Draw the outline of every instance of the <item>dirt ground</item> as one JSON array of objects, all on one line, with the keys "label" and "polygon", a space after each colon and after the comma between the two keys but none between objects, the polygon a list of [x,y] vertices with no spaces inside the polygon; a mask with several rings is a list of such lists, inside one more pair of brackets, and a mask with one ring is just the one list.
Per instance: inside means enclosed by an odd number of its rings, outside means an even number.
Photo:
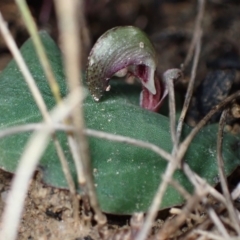
[{"label": "dirt ground", "polygon": [[[159,64],[158,69],[161,73],[167,69],[180,66],[186,56],[191,39],[197,12],[197,1],[182,1],[178,0],[164,1],[147,0],[99,1],[86,1],[86,20],[88,28],[85,37],[83,58],[85,62],[90,47],[103,32],[112,27],[120,25],[135,25],[147,32],[155,45],[159,55]],[[81,223],[76,223],[72,216],[73,210],[69,192],[46,186],[41,182],[40,174],[36,174],[30,185],[19,230],[18,239],[23,240],[47,239],[82,240],[100,239],[100,235],[96,225],[86,217]],[[207,2],[203,23],[203,36],[200,60],[196,81],[196,87],[213,68],[207,66],[207,62],[212,62],[226,54],[239,53],[240,49],[239,41],[240,37],[240,6],[236,0],[213,0]],[[14,1],[0,0],[0,10],[7,21],[19,47],[27,39],[28,35]],[[49,6],[49,1],[33,1],[28,1],[39,28],[47,29],[57,42],[58,36],[55,14],[47,14]],[[130,217],[108,216],[108,233],[111,239],[123,238],[129,230]],[[1,216],[10,187],[12,175],[0,170],[0,216]],[[3,40],[0,35],[0,72],[12,58]],[[175,87],[181,99],[183,98],[190,75],[190,69],[186,68],[184,80]],[[240,77],[239,71],[240,65],[237,59],[233,64],[236,68],[229,66],[237,72],[231,83],[233,87],[239,89]],[[155,222],[153,233],[162,226],[162,216],[166,217],[166,212]],[[198,121],[194,116],[189,116],[189,122],[193,125]],[[187,229],[184,225],[176,235],[180,235]],[[239,124],[235,121],[232,129],[239,129]],[[221,71],[227,70],[220,67]],[[230,93],[232,88],[225,95]],[[122,233],[118,234],[121,228]]]},{"label": "dirt ground", "polygon": [[[90,235],[89,228],[82,226],[81,224],[81,228],[74,226],[74,219],[70,216],[72,216],[72,211],[71,203],[68,191],[62,191],[49,187],[45,187],[37,178],[31,182],[28,194],[25,203],[25,210],[23,214],[19,231],[18,239],[61,239],[59,238],[68,239],[79,239],[79,237],[84,237]],[[0,197],[0,214],[2,213],[6,199],[9,190],[12,176],[2,171],[0,173]]]}]

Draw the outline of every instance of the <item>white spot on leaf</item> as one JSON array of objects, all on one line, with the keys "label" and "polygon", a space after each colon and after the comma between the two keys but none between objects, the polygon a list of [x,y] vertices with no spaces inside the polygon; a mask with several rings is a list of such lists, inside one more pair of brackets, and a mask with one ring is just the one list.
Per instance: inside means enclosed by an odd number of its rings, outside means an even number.
[{"label": "white spot on leaf", "polygon": [[111,87],[109,84],[106,88],[106,91],[110,91]]},{"label": "white spot on leaf", "polygon": [[140,48],[144,48],[144,43],[142,42],[140,42],[139,45]]},{"label": "white spot on leaf", "polygon": [[94,64],[94,60],[95,59],[91,58],[90,57],[89,66],[92,66]]},{"label": "white spot on leaf", "polygon": [[93,96],[94,100],[98,102],[99,100],[100,99],[94,96],[94,98]]}]

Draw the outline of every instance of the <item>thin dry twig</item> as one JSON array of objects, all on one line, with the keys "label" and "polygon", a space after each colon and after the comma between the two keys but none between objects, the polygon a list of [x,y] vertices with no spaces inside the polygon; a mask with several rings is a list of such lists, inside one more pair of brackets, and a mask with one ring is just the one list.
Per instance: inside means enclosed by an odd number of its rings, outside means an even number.
[{"label": "thin dry twig", "polygon": [[196,174],[196,173],[192,171],[190,167],[185,162],[183,165],[183,170],[186,175],[195,188],[196,189],[198,189],[199,185],[204,185],[206,190],[210,194],[216,199],[220,202],[221,202],[225,205],[226,205],[226,201],[222,194],[221,194],[214,188],[206,182],[207,181]]},{"label": "thin dry twig", "polygon": [[[28,142],[20,159],[19,165],[16,171],[7,200],[6,206],[2,216],[2,228],[0,234],[0,239],[14,240],[17,235],[17,230],[20,220],[23,209],[24,204],[24,200],[27,192],[30,180],[43,153],[48,144],[48,142],[53,131],[52,124],[45,123],[45,130],[39,130],[34,133]],[[79,93],[79,89],[76,89],[67,99],[56,107],[52,112],[52,120],[53,124],[59,122],[71,113],[81,99],[81,95]],[[33,147],[37,145],[37,148]]]},{"label": "thin dry twig", "polygon": [[[197,226],[196,226],[195,230],[209,230],[213,225],[212,219],[208,218],[206,220]],[[196,239],[196,235],[195,231],[191,231],[186,234],[185,234],[179,238],[184,240],[187,239]],[[222,205],[221,204],[217,211],[217,215],[220,216],[222,216],[226,210],[225,204]],[[229,221],[227,222],[221,217],[221,220],[233,229],[234,229],[230,222]],[[237,239],[240,237],[235,237],[237,238],[232,237],[231,239]]]},{"label": "thin dry twig", "polygon": [[1,13],[0,14],[0,30],[5,41],[15,60],[19,67],[20,68],[25,80],[29,87],[31,91],[36,103],[44,118],[49,119],[48,109],[47,108],[40,92],[28,68],[11,34],[9,30],[8,29],[7,24],[4,20]]},{"label": "thin dry twig", "polygon": [[[82,63],[86,63],[87,58],[90,51],[91,45],[91,40],[89,30],[87,24],[86,18],[83,13],[79,17],[79,22],[81,26],[80,31],[80,36],[82,40],[82,47],[83,51],[81,52],[82,58],[81,57]],[[79,8],[82,9],[82,13],[85,12],[86,1],[80,1],[79,5],[80,4]],[[84,64],[81,65],[84,65],[82,66],[83,70],[85,68]]]},{"label": "thin dry twig", "polygon": [[228,189],[226,177],[224,171],[224,165],[222,153],[223,135],[223,131],[226,119],[227,113],[228,115],[228,110],[224,110],[221,116],[219,124],[219,128],[217,140],[217,161],[219,176],[222,189],[224,195],[226,200],[226,208],[228,209],[229,215],[230,218],[238,235],[240,235],[240,228],[238,219],[236,213],[234,209],[233,203]]},{"label": "thin dry twig", "polygon": [[201,29],[201,27],[203,19],[205,7],[205,0],[199,0],[198,3],[198,12],[195,23],[194,27],[194,31],[191,43],[190,44],[190,48],[189,46],[188,52],[183,64],[182,65],[182,71],[184,71],[184,70],[190,62],[194,53],[194,50],[197,44],[199,36],[198,35],[198,34]]},{"label": "thin dry twig", "polygon": [[239,198],[240,194],[240,183],[238,183],[236,187],[234,189],[231,194],[232,199],[235,200],[238,198]]},{"label": "thin dry twig", "polygon": [[218,235],[212,233],[208,231],[205,231],[197,229],[198,230],[193,230],[193,233],[203,236],[205,240],[207,237],[207,239],[220,240],[225,240],[225,238]]},{"label": "thin dry twig", "polygon": [[169,110],[170,126],[170,130],[173,144],[175,145],[176,143],[176,131],[175,127],[176,123],[176,111],[175,100],[174,87],[173,80],[170,76],[170,79],[166,73],[164,74],[163,74],[168,90],[169,101],[168,102],[169,106]]},{"label": "thin dry twig", "polygon": [[196,204],[200,202],[204,196],[205,197],[207,194],[207,190],[206,192],[204,186],[200,187],[202,188],[198,188],[198,192],[195,193],[187,202],[185,206],[182,210],[182,213],[175,218],[170,220],[166,222],[159,232],[158,231],[157,238],[159,240],[164,240],[170,237],[186,220],[190,215],[192,210],[195,208],[196,208]]},{"label": "thin dry twig", "polygon": [[163,177],[163,181],[160,183],[153,200],[148,212],[144,223],[143,226],[136,239],[141,240],[147,239],[146,238],[147,236],[154,220],[155,218],[160,205],[161,205],[162,199],[164,195],[164,194],[173,174],[178,165],[177,164],[174,159],[174,161],[171,161],[167,166],[165,173]]},{"label": "thin dry twig", "polygon": [[[89,136],[100,138],[111,141],[124,143],[143,148],[147,149],[154,152],[164,159],[168,161],[172,161],[172,156],[164,150],[153,144],[132,138],[105,132],[91,129],[86,129],[85,128],[84,133]],[[17,126],[9,127],[0,131],[0,138],[6,137],[14,134],[18,134],[23,132],[39,130],[43,128],[44,128],[44,124],[38,123],[34,123],[32,124],[26,124]],[[75,127],[70,125],[62,124],[55,124],[51,127],[55,130],[70,132],[70,133],[74,131],[75,131]]]},{"label": "thin dry twig", "polygon": [[[182,212],[184,211],[183,210],[178,208],[171,208],[169,212],[171,214],[175,215],[186,214]],[[200,222],[201,218],[200,220],[200,217],[192,213],[190,213],[189,215],[189,219],[190,218],[197,222]]]},{"label": "thin dry twig", "polygon": [[190,80],[188,86],[187,92],[185,98],[184,104],[178,123],[176,134],[176,144],[174,150],[175,152],[179,143],[183,126],[184,121],[190,102],[192,97],[197,67],[198,65],[201,48],[202,28],[202,23],[204,14],[205,4],[205,0],[198,0],[198,14],[197,14],[193,37],[188,53],[183,65],[182,71],[184,71],[184,69],[189,63],[194,53],[193,65],[192,67]]},{"label": "thin dry twig", "polygon": [[[32,124],[27,124],[16,126],[9,127],[5,129],[1,129],[0,132],[0,138],[2,138],[13,135],[25,132],[34,131],[39,130],[45,127],[45,124],[37,123],[30,123]],[[55,130],[64,131],[68,132],[69,131],[73,131],[74,129],[73,127],[68,125],[62,124],[55,124],[51,127]]]},{"label": "thin dry twig", "polygon": [[177,144],[176,131],[175,124],[176,126],[176,113],[175,100],[174,87],[174,83],[179,80],[182,76],[182,71],[179,69],[170,69],[163,73],[163,81],[165,85],[166,88],[164,92],[164,96],[163,97],[168,94],[169,96],[169,112],[170,124],[170,128],[171,136],[174,148]]},{"label": "thin dry twig", "polygon": [[170,124],[171,137],[172,139],[173,145],[176,145],[176,131],[175,127],[176,121],[176,115],[175,98],[174,89],[174,85],[172,80],[168,81],[167,80],[167,85],[169,92],[169,106]]},{"label": "thin dry twig", "polygon": [[177,146],[178,144],[180,139],[183,126],[185,117],[192,97],[194,86],[197,68],[199,60],[201,48],[201,45],[202,31],[200,28],[198,32],[197,33],[197,37],[198,35],[196,46],[191,73],[191,77],[189,82],[187,92],[186,94],[184,103],[178,123],[176,136],[177,140]]},{"label": "thin dry twig", "polygon": [[[70,92],[74,91],[75,88],[80,86],[81,89],[83,89],[81,81],[81,62],[80,58],[81,48],[81,38],[79,38],[79,29],[78,20],[80,15],[83,19],[83,14],[82,10],[79,6],[80,2],[76,0],[67,1],[61,0],[55,0],[55,5],[58,18],[58,22],[60,31],[60,35],[61,45],[64,55],[65,66],[66,74],[69,86]],[[104,225],[106,222],[106,217],[102,213],[100,209],[96,194],[91,168],[90,155],[89,153],[88,142],[84,132],[85,125],[82,104],[80,103],[76,108],[72,116],[73,122],[76,127],[76,133],[74,134],[74,138],[76,141],[75,147],[73,145],[73,139],[69,138],[70,145],[73,149],[77,146],[77,153],[74,158],[75,164],[77,168],[79,184],[80,184],[83,191],[88,194],[91,205],[95,212],[95,218],[100,225]],[[78,154],[78,159],[75,158]]]},{"label": "thin dry twig", "polygon": [[212,208],[209,208],[208,211],[208,213],[211,219],[217,228],[220,234],[226,239],[230,239],[230,237],[226,229],[216,213]]},{"label": "thin dry twig", "polygon": [[231,220],[228,216],[224,217],[224,214],[220,215],[219,216],[220,220],[224,223],[223,224],[229,227],[234,230],[235,229],[234,225],[235,224],[231,222]]},{"label": "thin dry twig", "polygon": [[182,159],[186,152],[189,146],[193,139],[200,130],[210,119],[213,115],[228,104],[235,99],[239,97],[240,97],[240,91],[238,91],[236,92],[224,99],[224,100],[214,107],[212,109],[199,123],[195,126],[189,134],[180,145],[176,156],[177,159]]},{"label": "thin dry twig", "polygon": [[187,200],[192,197],[190,193],[185,190],[185,188],[175,180],[173,179],[171,179],[169,183],[171,185]]},{"label": "thin dry twig", "polygon": [[168,161],[171,161],[172,159],[172,158],[171,154],[170,154],[156,145],[146,142],[132,138],[105,132],[91,129],[88,129],[84,130],[88,136],[91,136],[105,139],[111,141],[120,142],[124,143],[129,144],[143,148],[148,149],[156,153],[163,158]]},{"label": "thin dry twig", "polygon": [[[192,200],[192,196],[191,198],[189,198],[187,203],[184,209],[186,208],[189,211],[187,215],[185,210],[184,212],[183,210],[182,215],[181,215],[176,219],[173,220],[171,219],[166,222],[164,227],[160,230],[160,233],[158,233],[159,238],[161,239],[165,239],[167,238],[176,231],[177,231],[180,226],[187,220],[187,218],[192,210],[197,206],[195,205],[194,207],[194,203],[190,204]],[[200,196],[198,203],[200,200],[205,202],[207,201],[206,197],[210,190],[206,187],[210,185],[208,184],[196,174],[192,172],[188,165],[185,165],[185,169],[187,169],[186,174],[195,187],[196,192],[195,195]],[[188,203],[189,203],[191,207],[189,209]]]}]

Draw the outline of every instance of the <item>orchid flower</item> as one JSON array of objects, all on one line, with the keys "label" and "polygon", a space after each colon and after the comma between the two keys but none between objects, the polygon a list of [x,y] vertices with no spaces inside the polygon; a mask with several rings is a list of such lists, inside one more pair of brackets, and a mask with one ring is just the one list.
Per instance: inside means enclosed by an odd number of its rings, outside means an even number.
[{"label": "orchid flower", "polygon": [[109,80],[114,76],[123,77],[128,75],[132,75],[139,79],[142,85],[142,91],[140,95],[140,106],[146,109],[157,112],[163,100],[167,94],[167,90],[164,89],[164,85],[156,74],[157,60],[157,55],[152,43],[144,32],[137,28],[132,26],[128,26],[124,27],[116,27],[107,31],[97,41],[93,47],[89,55],[87,70],[87,81],[89,90],[95,101],[99,101],[105,92],[110,90]]}]

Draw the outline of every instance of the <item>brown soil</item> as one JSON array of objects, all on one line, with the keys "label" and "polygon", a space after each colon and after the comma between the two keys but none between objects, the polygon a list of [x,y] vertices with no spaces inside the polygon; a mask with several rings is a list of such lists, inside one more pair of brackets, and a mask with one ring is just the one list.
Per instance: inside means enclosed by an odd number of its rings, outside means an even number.
[{"label": "brown soil", "polygon": [[[72,216],[72,208],[70,199],[68,191],[62,191],[49,187],[45,187],[36,177],[36,180],[32,180],[26,200],[23,215],[19,229],[18,239],[24,240],[29,239],[75,239],[86,236],[90,234],[90,228],[85,227],[82,223],[81,228],[77,227]],[[3,211],[7,195],[9,191],[10,187],[11,179],[11,175],[2,171],[0,173],[0,196],[1,194],[0,203],[0,216]]]}]

